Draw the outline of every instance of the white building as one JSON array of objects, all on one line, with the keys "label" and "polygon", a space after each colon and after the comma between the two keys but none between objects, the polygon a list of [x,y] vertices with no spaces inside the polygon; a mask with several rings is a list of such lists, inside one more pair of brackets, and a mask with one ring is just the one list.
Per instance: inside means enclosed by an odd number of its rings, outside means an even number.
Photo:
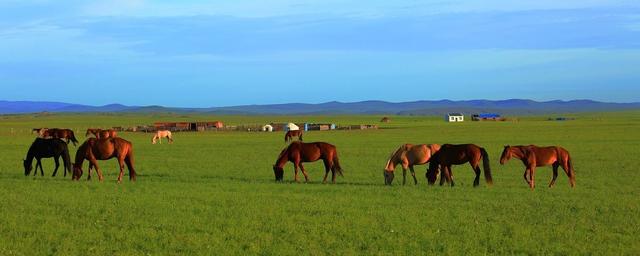
[{"label": "white building", "polygon": [[464,120],[464,116],[460,113],[450,113],[446,115],[445,120],[448,122],[463,122]]},{"label": "white building", "polygon": [[272,125],[268,124],[262,127],[262,131],[267,132],[273,132],[273,128],[274,129]]}]

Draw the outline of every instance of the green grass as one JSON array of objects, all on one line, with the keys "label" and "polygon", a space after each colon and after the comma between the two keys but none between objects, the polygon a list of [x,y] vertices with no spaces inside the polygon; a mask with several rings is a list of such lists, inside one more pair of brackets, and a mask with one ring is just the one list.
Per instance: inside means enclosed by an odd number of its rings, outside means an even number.
[{"label": "green grass", "polygon": [[[25,177],[20,163],[35,135],[29,132],[32,127],[67,127],[75,129],[79,140],[83,141],[85,128],[140,125],[162,120],[221,120],[228,124],[260,124],[273,121],[334,122],[340,124],[378,123],[380,116],[296,116],[292,117],[202,116],[164,114],[0,116],[0,255],[96,254],[100,255],[183,254],[277,254],[457,254],[640,254],[640,213],[638,159],[640,136],[640,112],[575,114],[576,120],[563,122],[545,121],[546,117],[527,117],[515,122],[480,122],[446,123],[437,117],[395,117],[380,130],[307,132],[305,141],[326,141],[337,146],[345,174],[335,185],[319,183],[324,172],[321,162],[306,164],[312,183],[292,183],[293,173],[291,164],[286,166],[285,183],[275,184],[271,166],[284,145],[282,133],[232,132],[175,133],[175,144],[150,145],[151,134],[122,132],[120,136],[133,142],[139,176],[136,183],[116,184],[116,160],[100,161],[106,181],[86,181],[86,171],[80,182],[72,182],[69,177],[51,177],[54,160],[44,159],[45,176]],[[473,173],[468,165],[453,166],[457,187],[426,186],[423,166],[416,168],[419,185],[400,186],[402,175],[397,175],[392,187],[383,186],[382,170],[389,154],[403,143],[474,143],[486,148],[490,154],[495,186],[472,188]],[[561,172],[555,189],[546,187],[551,177],[551,167],[537,169],[537,189],[531,192],[522,178],[523,166],[516,159],[501,167],[498,163],[500,151],[505,144],[561,145],[571,152],[577,175],[577,188],[570,189],[566,175]],[[71,145],[72,159],[76,148]]]}]

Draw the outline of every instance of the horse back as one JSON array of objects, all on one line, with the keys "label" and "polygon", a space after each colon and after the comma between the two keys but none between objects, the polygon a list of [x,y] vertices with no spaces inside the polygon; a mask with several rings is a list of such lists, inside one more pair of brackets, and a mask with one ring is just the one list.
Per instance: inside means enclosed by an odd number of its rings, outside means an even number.
[{"label": "horse back", "polygon": [[437,159],[441,164],[452,165],[450,164],[457,165],[462,164],[468,162],[470,159],[477,158],[479,159],[481,155],[481,148],[474,144],[460,144],[456,145],[450,144],[443,144],[440,148],[436,154],[438,159]]},{"label": "horse back", "polygon": [[555,146],[540,147],[533,145],[531,145],[526,148],[535,155],[535,166],[544,166],[553,164],[561,159],[562,153],[567,151],[562,148]]}]

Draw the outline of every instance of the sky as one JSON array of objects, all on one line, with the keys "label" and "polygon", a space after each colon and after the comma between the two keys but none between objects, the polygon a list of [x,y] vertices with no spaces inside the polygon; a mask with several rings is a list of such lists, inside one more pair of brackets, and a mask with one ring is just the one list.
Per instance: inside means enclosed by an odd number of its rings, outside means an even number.
[{"label": "sky", "polygon": [[332,0],[221,0],[215,1],[193,0],[91,0],[0,0],[0,100],[22,100],[55,101],[95,105],[118,103],[128,105],[158,105],[174,107],[207,107],[276,103],[381,100],[394,102],[424,100],[512,99],[555,100],[589,99],[610,102],[640,102],[640,0],[541,0],[519,1],[489,0],[439,0],[435,1],[393,0],[342,1]]}]

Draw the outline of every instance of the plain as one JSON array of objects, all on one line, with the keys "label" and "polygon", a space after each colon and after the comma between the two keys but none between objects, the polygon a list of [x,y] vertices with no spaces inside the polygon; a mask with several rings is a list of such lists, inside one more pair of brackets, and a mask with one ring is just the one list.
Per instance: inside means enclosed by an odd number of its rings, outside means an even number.
[{"label": "plain", "polygon": [[[640,213],[638,159],[640,136],[640,112],[572,114],[573,121],[547,121],[547,116],[520,118],[516,121],[446,123],[439,117],[391,116],[391,123],[378,123],[380,116],[216,116],[173,114],[42,114],[0,116],[0,255],[98,254],[102,255],[211,254],[409,254],[640,254]],[[311,131],[305,134],[304,141],[325,141],[336,145],[345,174],[334,184],[320,184],[324,171],[321,162],[305,164],[312,180],[311,184],[293,183],[292,164],[285,166],[285,183],[275,183],[271,167],[279,153],[286,145],[281,132],[174,132],[175,143],[151,145],[151,133],[123,132],[119,136],[133,142],[139,181],[131,184],[126,176],[122,184],[116,184],[116,160],[99,162],[105,174],[105,182],[86,181],[86,171],[80,182],[72,182],[70,176],[51,177],[54,160],[44,159],[45,176],[24,176],[22,160],[35,136],[29,129],[37,127],[72,127],[81,143],[87,127],[131,126],[179,120],[220,120],[230,125],[296,121],[347,124],[380,124],[381,130]],[[424,174],[426,166],[417,167],[418,185],[402,185],[401,167],[397,168],[393,187],[384,186],[382,170],[390,153],[403,143],[474,143],[486,148],[490,155],[495,185],[488,188],[483,179],[479,188],[472,188],[473,173],[469,165],[453,166],[457,187],[427,186]],[[530,191],[522,177],[523,165],[515,159],[502,166],[497,162],[504,144],[562,145],[571,152],[577,175],[577,187],[571,190],[566,176],[561,171],[555,188],[546,188],[551,176],[551,167],[538,168],[536,190]],[[77,148],[70,144],[72,159]]]}]

